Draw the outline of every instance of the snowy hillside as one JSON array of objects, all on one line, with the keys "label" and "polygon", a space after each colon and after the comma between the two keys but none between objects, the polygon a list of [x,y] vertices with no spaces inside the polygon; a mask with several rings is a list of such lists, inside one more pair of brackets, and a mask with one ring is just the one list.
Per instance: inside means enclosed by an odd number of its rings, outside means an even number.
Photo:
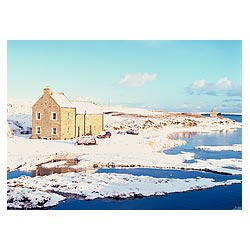
[{"label": "snowy hillside", "polygon": [[34,102],[32,101],[18,100],[12,99],[8,99],[7,108],[7,120],[8,136],[9,136],[22,133],[27,133],[27,134],[31,133],[32,121],[32,106]]},{"label": "snowy hillside", "polygon": [[22,114],[31,115],[32,113],[32,107],[35,102],[36,101],[27,100],[23,100],[19,99],[19,100],[11,98],[8,98],[7,103],[7,111],[8,115],[13,115]]}]

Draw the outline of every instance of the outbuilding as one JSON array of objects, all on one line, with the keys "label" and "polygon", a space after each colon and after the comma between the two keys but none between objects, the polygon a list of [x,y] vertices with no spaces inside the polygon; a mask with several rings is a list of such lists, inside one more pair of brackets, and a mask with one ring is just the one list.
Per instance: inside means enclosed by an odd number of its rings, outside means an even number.
[{"label": "outbuilding", "polygon": [[210,117],[212,118],[216,118],[217,116],[217,112],[215,110],[211,110],[210,113]]}]

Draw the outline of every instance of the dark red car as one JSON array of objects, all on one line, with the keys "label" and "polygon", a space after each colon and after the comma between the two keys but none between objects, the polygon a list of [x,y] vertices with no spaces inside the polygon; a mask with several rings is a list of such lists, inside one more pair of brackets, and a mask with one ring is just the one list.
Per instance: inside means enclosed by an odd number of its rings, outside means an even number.
[{"label": "dark red car", "polygon": [[110,138],[111,136],[111,132],[107,131],[102,131],[102,133],[101,131],[99,135],[97,135],[98,140],[99,139],[106,138]]}]

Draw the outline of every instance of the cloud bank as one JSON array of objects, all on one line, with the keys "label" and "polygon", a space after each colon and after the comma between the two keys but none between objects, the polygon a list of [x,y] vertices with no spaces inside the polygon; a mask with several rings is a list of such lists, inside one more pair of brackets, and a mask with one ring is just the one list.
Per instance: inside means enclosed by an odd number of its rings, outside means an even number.
[{"label": "cloud bank", "polygon": [[119,82],[120,84],[133,87],[141,87],[145,85],[145,83],[154,81],[157,77],[157,74],[139,73],[137,74],[128,74],[124,75],[122,79]]},{"label": "cloud bank", "polygon": [[242,94],[242,88],[241,84],[236,85],[231,83],[233,82],[226,77],[222,77],[215,83],[208,83],[204,80],[196,80],[185,88],[186,92],[191,95],[210,95],[214,96],[218,95],[235,96],[241,96]]}]

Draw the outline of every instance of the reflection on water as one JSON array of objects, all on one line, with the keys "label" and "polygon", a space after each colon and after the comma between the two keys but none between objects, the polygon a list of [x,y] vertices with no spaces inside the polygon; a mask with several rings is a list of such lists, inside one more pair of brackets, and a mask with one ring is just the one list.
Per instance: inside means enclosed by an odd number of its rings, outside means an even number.
[{"label": "reflection on water", "polygon": [[[202,155],[202,157],[197,157],[198,158],[209,159],[209,158],[213,159],[228,158],[242,158],[242,152],[225,151],[211,152],[199,150],[195,149],[196,146],[227,146],[235,144],[242,144],[242,128],[235,130],[220,131],[214,131],[210,133],[194,133],[184,134],[187,143],[184,145],[170,149],[171,150],[165,150],[164,153],[169,154],[178,154],[182,152],[191,152],[196,154],[195,159],[198,155]],[[182,139],[182,133],[176,133],[172,135],[176,138]]]},{"label": "reflection on water", "polygon": [[201,135],[203,134],[209,136],[214,135],[218,136],[222,135],[226,135],[226,136],[234,133],[238,131],[237,130],[236,128],[228,128],[230,129],[216,130],[218,131],[204,132],[187,132],[189,131],[183,132],[175,132],[168,135],[167,134],[167,138],[172,139],[187,139],[191,138],[196,135]]},{"label": "reflection on water", "polygon": [[92,167],[87,168],[83,168],[79,167],[76,168],[64,166],[65,167],[49,168],[39,167],[37,170],[29,171],[26,172],[18,170],[11,171],[7,172],[7,179],[11,179],[20,177],[21,176],[31,176],[29,177],[42,176],[49,175],[57,173],[58,174],[72,172],[83,172],[87,174],[91,174],[96,172],[96,168],[90,168]]},{"label": "reflection on water", "polygon": [[[70,172],[80,172],[84,170],[81,168],[74,168],[69,166],[72,166],[77,165],[78,161],[76,158],[70,159],[72,158],[66,159],[62,159],[56,158],[58,159],[53,159],[49,161],[39,164],[37,166],[36,170],[32,171],[32,177],[37,176],[52,175],[50,174],[58,173],[58,174]],[[52,164],[54,164],[54,166],[48,167],[48,166]],[[58,163],[58,165],[55,164]]]},{"label": "reflection on water", "polygon": [[[78,172],[93,173],[97,170],[93,168],[87,168],[77,167],[78,161],[76,158],[71,158],[67,159],[53,159],[49,161],[39,164],[38,164],[36,169],[31,171],[21,171],[17,169],[17,170],[7,172],[7,179],[10,179],[17,178],[21,176],[31,176],[29,177],[42,176],[49,175],[57,173],[58,174],[72,172]],[[54,163],[55,163],[53,167],[53,164],[52,166],[50,165]],[[57,166],[56,162],[57,163],[59,164]]]},{"label": "reflection on water", "polygon": [[198,133],[196,132],[174,132],[176,133],[172,133],[167,136],[167,138],[172,139],[177,139],[190,138]]},{"label": "reflection on water", "polygon": [[225,128],[227,129],[220,130],[209,132],[209,134],[218,134],[216,135],[225,134],[226,135],[234,133],[237,131],[237,128]]},{"label": "reflection on water", "polygon": [[57,173],[58,174],[72,172],[81,172],[85,169],[81,168],[74,168],[66,166],[57,167],[47,168],[40,166],[36,169],[37,170],[32,171],[32,177],[39,176],[49,175]]}]

